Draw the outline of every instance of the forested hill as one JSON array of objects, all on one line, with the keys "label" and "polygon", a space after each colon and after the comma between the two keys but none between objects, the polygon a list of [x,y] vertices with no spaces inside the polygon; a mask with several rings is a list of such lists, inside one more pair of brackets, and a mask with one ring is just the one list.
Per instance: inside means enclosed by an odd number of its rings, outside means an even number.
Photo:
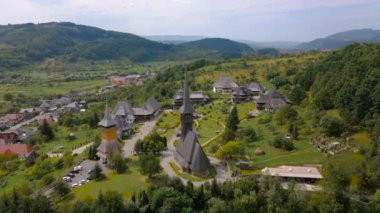
[{"label": "forested hill", "polygon": [[360,124],[364,126],[373,127],[377,121],[380,124],[380,44],[356,44],[347,47],[341,50],[335,51],[330,54],[324,59],[311,68],[306,72],[300,75],[297,80],[306,90],[310,89],[312,93],[313,101],[316,107],[321,110],[338,109],[345,120],[352,124]]},{"label": "forested hill", "polygon": [[[243,46],[242,44],[228,40],[218,40],[216,42],[212,39],[202,42],[202,48],[193,48],[191,44],[181,46],[164,44],[146,39],[133,34],[108,31],[98,28],[68,23],[57,23],[34,24],[6,25],[0,27],[0,66],[11,68],[45,60],[45,59],[58,57],[73,61],[80,59],[91,60],[127,59],[134,62],[141,62],[159,60],[172,60],[195,59],[203,57],[209,53],[213,53],[209,56],[216,58],[233,56],[238,57],[243,53],[247,52],[251,52],[252,49]],[[216,49],[217,45],[221,47]]]},{"label": "forested hill", "polygon": [[337,33],[324,38],[316,39],[312,41],[298,45],[295,49],[306,50],[311,50],[332,49],[347,46],[354,43],[380,43],[380,30],[364,29],[358,30],[353,30]]},{"label": "forested hill", "polygon": [[223,57],[224,56],[227,57],[240,57],[241,53],[253,53],[254,51],[251,47],[246,44],[238,42],[233,41],[228,39],[218,38],[206,38],[200,40],[188,42],[180,45],[179,46],[196,50],[213,52],[217,52],[224,53]]}]

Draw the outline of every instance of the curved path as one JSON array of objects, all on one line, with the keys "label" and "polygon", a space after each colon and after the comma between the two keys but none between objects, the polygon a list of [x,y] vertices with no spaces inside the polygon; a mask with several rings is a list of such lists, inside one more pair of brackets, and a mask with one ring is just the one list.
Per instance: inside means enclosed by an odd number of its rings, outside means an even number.
[{"label": "curved path", "polygon": [[153,128],[155,127],[158,120],[161,116],[163,114],[160,114],[153,119],[145,122],[144,123],[139,130],[139,132],[133,135],[132,136],[131,138],[126,140],[125,143],[125,144],[122,150],[124,158],[125,157],[129,157],[134,155],[134,147],[138,139],[144,139],[148,134],[152,132]]}]

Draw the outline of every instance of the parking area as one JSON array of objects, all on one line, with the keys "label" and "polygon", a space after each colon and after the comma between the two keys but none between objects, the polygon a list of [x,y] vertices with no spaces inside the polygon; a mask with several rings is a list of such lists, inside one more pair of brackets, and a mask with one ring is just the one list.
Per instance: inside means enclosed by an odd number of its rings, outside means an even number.
[{"label": "parking area", "polygon": [[[88,182],[88,180],[87,180],[90,174],[89,175],[90,172],[94,167],[98,161],[88,160],[87,159],[83,161],[78,165],[73,166],[72,172],[71,172],[73,175],[68,182],[69,183],[71,187],[77,187],[82,185]],[[104,174],[106,174],[109,170],[105,165],[100,162],[99,163],[99,164],[102,169]]]}]

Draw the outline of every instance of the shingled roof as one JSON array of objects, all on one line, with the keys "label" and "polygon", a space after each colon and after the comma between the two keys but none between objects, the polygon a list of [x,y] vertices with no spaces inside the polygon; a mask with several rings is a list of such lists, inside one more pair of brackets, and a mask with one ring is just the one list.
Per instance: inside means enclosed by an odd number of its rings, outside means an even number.
[{"label": "shingled roof", "polygon": [[213,87],[222,88],[235,88],[239,86],[229,77],[227,76],[223,76],[221,77],[220,77],[218,81],[216,81],[213,85]]},{"label": "shingled roof", "polygon": [[199,143],[196,133],[193,131],[188,131],[184,139],[181,140],[177,147],[177,152],[182,159],[178,162],[183,166],[185,167],[189,167],[193,170],[209,170],[210,168],[210,162]]},{"label": "shingled roof", "polygon": [[183,90],[183,105],[180,107],[179,112],[182,114],[193,114],[194,110],[191,103],[190,98],[190,92],[188,87],[187,76],[187,72],[185,75],[185,78]]},{"label": "shingled roof", "polygon": [[160,109],[161,107],[158,101],[152,96],[145,102],[145,103],[143,107],[145,109],[153,113]]},{"label": "shingled roof", "polygon": [[252,82],[247,86],[247,90],[248,89],[251,91],[255,92],[264,93],[264,89],[262,85],[260,83],[256,82]]},{"label": "shingled roof", "polygon": [[111,117],[108,107],[108,103],[106,103],[104,115],[104,117],[98,124],[99,126],[106,127],[116,126],[117,124],[117,122]]},{"label": "shingled roof", "polygon": [[134,113],[130,105],[129,105],[127,101],[118,101],[112,112],[112,115],[115,116],[133,116]]},{"label": "shingled roof", "polygon": [[274,109],[283,107],[292,102],[285,96],[278,93],[276,89],[272,89],[266,94],[261,95],[259,99],[256,100],[257,103],[261,104],[265,104],[265,107],[268,108],[274,108]]}]

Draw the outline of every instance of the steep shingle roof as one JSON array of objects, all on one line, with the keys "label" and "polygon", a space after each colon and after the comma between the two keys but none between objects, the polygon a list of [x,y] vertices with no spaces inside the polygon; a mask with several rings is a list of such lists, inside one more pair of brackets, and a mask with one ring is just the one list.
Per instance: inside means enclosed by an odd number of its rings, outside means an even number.
[{"label": "steep shingle roof", "polygon": [[153,113],[160,109],[161,107],[158,101],[152,96],[145,102],[145,103],[143,107],[144,108],[149,111]]},{"label": "steep shingle roof", "polygon": [[188,131],[184,139],[180,141],[180,142],[177,147],[177,153],[183,158],[178,162],[184,164],[185,163],[187,164],[182,166],[187,166],[194,170],[200,171],[201,170],[206,170],[210,169],[210,163],[200,144],[199,143],[196,133],[193,131]]},{"label": "steep shingle roof", "polygon": [[131,125],[125,120],[127,119],[125,119],[120,116],[117,116],[113,119],[116,121],[117,125],[117,129],[122,131],[126,131],[130,129],[131,129]]},{"label": "steep shingle roof", "polygon": [[213,87],[222,88],[235,88],[239,86],[229,77],[227,76],[223,76],[221,77],[220,77],[218,81],[213,84]]},{"label": "steep shingle roof", "polygon": [[292,102],[285,96],[278,93],[276,89],[271,89],[268,93],[261,95],[260,98],[255,101],[258,103],[265,104],[265,107],[268,108],[274,108],[274,109],[283,107]]},{"label": "steep shingle roof", "polygon": [[264,93],[264,89],[262,85],[260,83],[256,82],[252,82],[247,86],[247,90],[248,89],[252,91],[256,91],[260,93]]},{"label": "steep shingle roof", "polygon": [[111,117],[108,107],[108,103],[106,103],[105,111],[104,113],[104,117],[98,124],[99,126],[106,127],[116,126],[117,124],[117,122]]},{"label": "steep shingle roof", "polygon": [[132,115],[134,114],[132,109],[128,103],[127,101],[118,101],[112,112],[112,115],[115,116],[125,116]]},{"label": "steep shingle roof", "polygon": [[180,107],[179,112],[182,114],[193,114],[194,110],[191,103],[190,98],[190,92],[188,86],[187,77],[187,73],[185,73],[185,79],[183,91],[183,105]]},{"label": "steep shingle roof", "polygon": [[202,171],[209,170],[211,165],[210,164],[209,160],[203,150],[199,143],[195,143],[195,145],[192,160],[190,166],[191,169],[197,171]]}]

